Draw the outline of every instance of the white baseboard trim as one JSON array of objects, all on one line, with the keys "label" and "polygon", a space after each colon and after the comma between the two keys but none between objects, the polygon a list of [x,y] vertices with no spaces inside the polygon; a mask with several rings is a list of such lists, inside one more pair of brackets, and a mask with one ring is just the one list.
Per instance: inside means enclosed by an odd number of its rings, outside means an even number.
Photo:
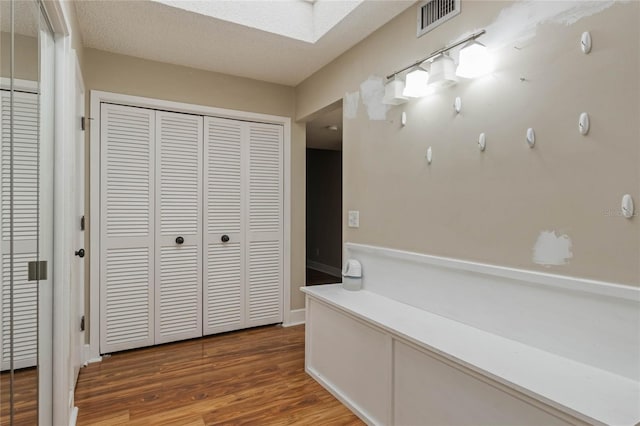
[{"label": "white baseboard trim", "polygon": [[83,363],[85,366],[92,363],[101,362],[103,357],[99,356],[93,356],[92,351],[91,345],[89,344],[85,344],[84,346]]},{"label": "white baseboard trim", "polygon": [[321,375],[312,368],[307,366],[305,369],[306,373],[308,374],[344,405],[348,408],[357,416],[368,425],[374,425],[377,423],[371,418],[355,403],[347,396],[336,388]]},{"label": "white baseboard trim", "polygon": [[340,277],[342,272],[340,268],[335,267],[318,262],[309,260],[306,260],[306,267],[310,269],[316,270],[322,272],[335,276]]},{"label": "white baseboard trim", "polygon": [[303,324],[305,323],[305,308],[301,309],[291,310],[289,314],[289,321],[285,323],[282,324],[283,327],[288,327]]},{"label": "white baseboard trim", "polygon": [[74,406],[71,413],[69,421],[69,426],[75,426],[77,422],[78,412],[79,411],[78,407]]}]

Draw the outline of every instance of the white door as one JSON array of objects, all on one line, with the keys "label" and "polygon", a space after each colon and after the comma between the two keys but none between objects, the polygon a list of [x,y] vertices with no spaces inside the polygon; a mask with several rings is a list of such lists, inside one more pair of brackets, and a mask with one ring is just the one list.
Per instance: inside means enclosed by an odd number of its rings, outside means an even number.
[{"label": "white door", "polygon": [[[11,300],[13,300],[13,330],[14,338],[13,357],[15,369],[35,366],[37,362],[38,348],[38,281],[28,281],[28,263],[38,259],[38,159],[39,130],[38,94],[32,93],[14,92],[14,105],[13,124],[14,132],[13,155],[13,259],[11,259],[11,220],[11,192],[10,99],[10,92],[2,90],[0,94],[1,138],[0,162],[2,171],[0,178],[0,187],[1,193],[0,204],[2,225],[0,229],[0,252],[3,259],[0,263],[1,297],[0,313],[2,321],[2,334],[0,342],[1,370],[7,370],[10,366]],[[11,295],[11,275],[13,270],[14,291]]]},{"label": "white door", "polygon": [[245,178],[248,183],[248,212],[246,216],[247,240],[245,270],[247,281],[247,326],[254,326],[282,322],[283,276],[283,127],[279,125],[256,123],[247,123],[248,164],[245,168]]},{"label": "white door", "polygon": [[71,197],[74,206],[73,213],[72,229],[74,242],[75,258],[72,264],[71,275],[71,313],[70,317],[71,343],[71,366],[72,376],[71,385],[74,390],[82,361],[82,356],[84,349],[84,332],[81,328],[82,319],[84,315],[85,273],[85,243],[84,220],[85,212],[84,208],[85,174],[85,134],[82,128],[82,119],[84,115],[84,89],[81,76],[77,68],[75,95],[75,115],[74,124],[75,128],[74,171],[75,184],[71,188]]},{"label": "white door", "polygon": [[203,118],[199,116],[158,111],[156,115],[156,227],[155,344],[202,336],[202,182]]},{"label": "white door", "polygon": [[100,352],[105,353],[150,345],[154,344],[154,258],[155,130],[155,111],[102,103],[101,108],[101,207],[100,316]]},{"label": "white door", "polygon": [[244,193],[246,186],[243,182],[243,158],[247,156],[243,152],[247,147],[242,141],[246,139],[246,123],[242,121],[205,117],[204,122],[205,131],[204,174],[205,178],[204,199],[204,248],[206,254],[204,264],[204,335],[242,328],[245,324],[245,269],[245,250],[244,215],[246,210]]}]

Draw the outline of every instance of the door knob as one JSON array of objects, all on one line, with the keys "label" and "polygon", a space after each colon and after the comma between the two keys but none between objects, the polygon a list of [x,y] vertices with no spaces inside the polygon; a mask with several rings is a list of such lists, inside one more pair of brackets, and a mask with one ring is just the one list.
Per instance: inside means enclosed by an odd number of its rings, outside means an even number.
[{"label": "door knob", "polygon": [[83,258],[85,255],[85,250],[82,248],[76,251],[75,250],[75,255],[81,258]]},{"label": "door knob", "polygon": [[180,236],[176,238],[175,242],[180,245],[184,243],[184,238]]},{"label": "door knob", "polygon": [[222,235],[221,240],[221,241],[225,243],[229,241],[230,239],[228,235]]}]

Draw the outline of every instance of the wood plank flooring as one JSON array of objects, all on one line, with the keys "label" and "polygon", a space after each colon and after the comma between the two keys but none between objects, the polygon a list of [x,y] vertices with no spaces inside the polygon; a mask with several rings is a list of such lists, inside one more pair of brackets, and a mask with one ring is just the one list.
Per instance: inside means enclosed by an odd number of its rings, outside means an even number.
[{"label": "wood plank flooring", "polygon": [[79,409],[78,425],[211,425],[234,424],[259,425],[362,425],[361,421],[322,387],[304,372],[304,326],[285,328],[278,326],[268,326],[154,347],[119,353],[82,369],[76,391],[76,404]]},{"label": "wood plank flooring", "polygon": [[[35,367],[16,370],[14,373],[14,411],[13,426],[32,426],[37,424],[38,415],[37,406],[37,395],[38,377],[37,369]],[[0,425],[10,425],[10,372],[4,372],[0,374]]]}]

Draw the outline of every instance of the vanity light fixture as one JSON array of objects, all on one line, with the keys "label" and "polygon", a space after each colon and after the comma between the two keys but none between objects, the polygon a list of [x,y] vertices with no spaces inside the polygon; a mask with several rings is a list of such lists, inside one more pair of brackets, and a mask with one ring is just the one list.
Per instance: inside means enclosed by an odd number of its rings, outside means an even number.
[{"label": "vanity light fixture", "polygon": [[[385,94],[388,86],[394,82],[400,74],[407,72],[406,76],[405,87],[402,94],[405,97],[419,97],[427,95],[430,91],[426,86],[448,86],[456,82],[456,76],[469,76],[478,75],[491,70],[491,63],[488,59],[485,46],[475,41],[487,31],[481,30],[461,40],[443,48],[436,50],[428,56],[398,70],[387,76],[390,81],[385,88]],[[448,55],[449,51],[466,43],[460,53],[461,55],[462,74],[456,70],[455,61]],[[431,61],[429,73],[423,67],[427,61]],[[394,85],[388,89],[392,93],[396,90]],[[390,101],[395,98],[389,96]],[[487,59],[484,63],[482,58]]]},{"label": "vanity light fixture", "polygon": [[435,57],[431,63],[428,84],[437,87],[447,87],[457,83],[456,70],[456,66],[454,60],[446,52]]},{"label": "vanity light fixture", "polygon": [[408,97],[403,94],[405,87],[404,81],[396,76],[395,75],[393,79],[386,83],[385,88],[385,93],[382,103],[389,105],[399,105],[408,102]]},{"label": "vanity light fixture", "polygon": [[465,78],[476,78],[487,74],[493,71],[493,62],[490,55],[487,50],[487,47],[473,39],[465,45],[460,51],[459,56],[459,64],[456,73],[457,76]]},{"label": "vanity light fixture", "polygon": [[430,91],[429,86],[428,88],[429,73],[419,66],[417,64],[406,76],[406,80],[405,87],[403,92],[403,96],[408,97],[422,97],[427,95]]}]

